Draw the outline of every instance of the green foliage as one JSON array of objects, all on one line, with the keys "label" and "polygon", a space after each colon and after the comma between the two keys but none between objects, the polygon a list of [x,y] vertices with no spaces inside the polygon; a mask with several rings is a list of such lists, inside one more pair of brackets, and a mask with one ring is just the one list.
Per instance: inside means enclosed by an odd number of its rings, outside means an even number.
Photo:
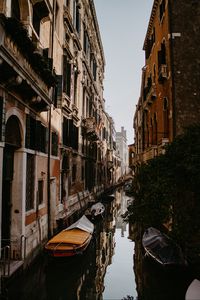
[{"label": "green foliage", "polygon": [[200,181],[200,125],[195,125],[185,129],[184,135],[177,137],[166,149],[166,153],[149,161],[148,164],[141,164],[133,181],[133,196],[134,200],[132,205],[128,209],[128,213],[126,219],[131,222],[140,224],[144,228],[151,226],[160,227],[164,222],[168,221],[172,216],[173,224],[173,235],[183,244],[194,234],[194,230],[200,231],[200,195],[199,191]]}]

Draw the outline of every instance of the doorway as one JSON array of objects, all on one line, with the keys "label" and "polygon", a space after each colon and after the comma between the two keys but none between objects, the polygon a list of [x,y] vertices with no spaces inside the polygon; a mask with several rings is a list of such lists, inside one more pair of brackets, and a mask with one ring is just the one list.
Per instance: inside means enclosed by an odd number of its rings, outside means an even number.
[{"label": "doorway", "polygon": [[14,157],[15,151],[21,147],[21,137],[19,121],[16,116],[11,116],[8,120],[6,124],[5,137],[5,145],[3,155],[3,169],[2,192],[2,226],[1,230],[2,234],[2,246],[8,245],[10,244],[12,219],[11,217],[12,203],[12,185],[14,173]]}]

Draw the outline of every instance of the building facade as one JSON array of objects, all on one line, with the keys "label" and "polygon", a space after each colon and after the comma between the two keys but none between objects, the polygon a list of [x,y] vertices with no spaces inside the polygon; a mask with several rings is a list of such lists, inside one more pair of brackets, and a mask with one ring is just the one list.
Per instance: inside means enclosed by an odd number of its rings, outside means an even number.
[{"label": "building facade", "polygon": [[106,153],[107,149],[112,150],[113,144],[111,134],[108,147],[105,132],[109,132],[112,123],[105,113],[103,94],[103,85],[105,61],[101,39],[93,1],[85,0],[30,0],[25,1],[15,0],[3,0],[0,4],[0,115],[0,199],[1,247],[8,246],[11,251],[11,259],[32,259],[47,239],[60,228],[71,222],[75,216],[80,215],[97,193],[101,193],[109,183],[104,175],[107,171],[108,166]]},{"label": "building facade", "polygon": [[121,126],[121,130],[120,132],[116,132],[116,143],[119,151],[119,155],[121,159],[121,175],[123,176],[129,173],[129,158],[128,147],[127,142],[126,131],[123,126],[122,128]]},{"label": "building facade", "polygon": [[145,65],[142,70],[141,91],[134,118],[136,157],[138,162],[145,161],[163,153],[165,144],[172,142],[175,137],[183,132],[185,127],[198,122],[200,106],[198,101],[199,97],[199,93],[198,72],[196,67],[198,64],[198,53],[200,44],[198,40],[199,30],[198,31],[199,17],[199,1],[194,1],[187,3],[180,0],[175,2],[170,0],[154,0],[143,48],[145,52]]}]

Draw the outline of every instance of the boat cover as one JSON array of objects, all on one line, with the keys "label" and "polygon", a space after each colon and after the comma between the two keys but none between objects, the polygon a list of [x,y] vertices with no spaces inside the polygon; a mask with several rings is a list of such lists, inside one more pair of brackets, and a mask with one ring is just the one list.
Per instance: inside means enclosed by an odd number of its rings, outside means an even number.
[{"label": "boat cover", "polygon": [[149,227],[144,233],[142,241],[144,247],[149,247],[154,248],[154,246],[160,245],[162,247],[167,246],[167,242],[168,240],[165,235],[161,234],[161,232],[155,228],[151,227]]},{"label": "boat cover", "polygon": [[185,265],[187,264],[185,260],[182,252],[180,247],[170,238],[165,234],[160,232],[160,231],[155,228],[151,227],[150,227],[144,232],[143,236],[142,241],[143,246],[148,254],[150,254],[155,260],[164,265]]},{"label": "boat cover", "polygon": [[94,229],[94,224],[91,222],[90,221],[84,214],[80,219],[65,229],[66,230],[70,230],[76,228],[78,228],[84,231],[91,233],[93,233]]}]

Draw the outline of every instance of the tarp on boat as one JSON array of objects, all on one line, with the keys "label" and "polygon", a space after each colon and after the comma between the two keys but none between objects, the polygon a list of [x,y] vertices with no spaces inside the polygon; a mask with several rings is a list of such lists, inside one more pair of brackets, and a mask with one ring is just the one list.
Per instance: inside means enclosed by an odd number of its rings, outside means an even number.
[{"label": "tarp on boat", "polygon": [[148,254],[158,262],[163,265],[187,265],[187,263],[184,258],[184,256],[180,247],[169,237],[155,228],[151,227],[150,227],[144,232],[143,236],[142,241],[143,246]]},{"label": "tarp on boat", "polygon": [[91,222],[90,221],[84,214],[80,219],[71,225],[67,228],[64,230],[70,230],[76,228],[77,228],[90,233],[93,233],[94,229],[94,224]]}]

